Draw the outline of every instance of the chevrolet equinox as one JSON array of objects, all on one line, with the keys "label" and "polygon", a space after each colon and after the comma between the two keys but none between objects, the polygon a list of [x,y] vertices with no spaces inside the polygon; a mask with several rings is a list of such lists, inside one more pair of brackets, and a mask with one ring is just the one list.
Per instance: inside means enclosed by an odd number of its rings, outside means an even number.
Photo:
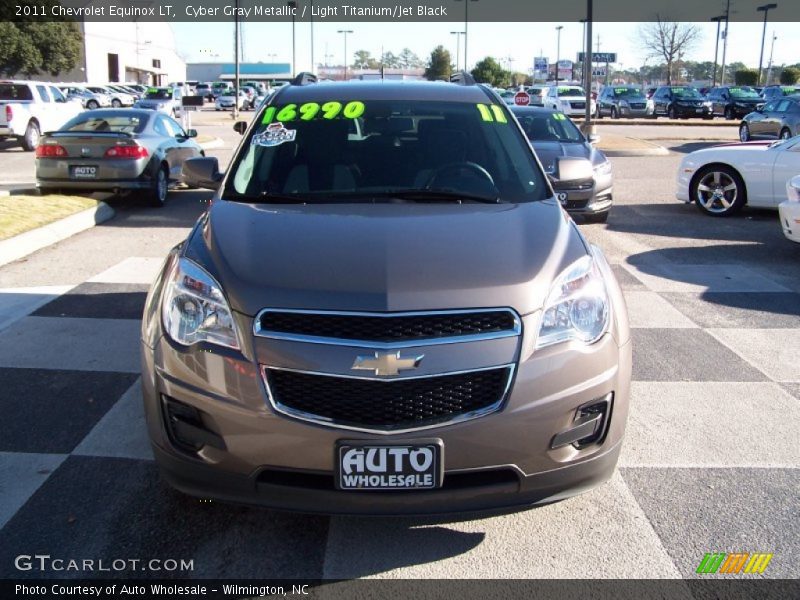
[{"label": "chevrolet equinox", "polygon": [[554,183],[590,181],[594,174],[587,160],[562,156],[547,176],[514,116],[495,92],[462,73],[449,82],[319,82],[305,73],[270,97],[251,122],[233,126],[243,137],[225,174],[213,157],[187,160],[182,175],[188,184],[216,190],[210,207],[198,220],[185,241],[170,251],[146,301],[142,333],[143,392],[147,424],[156,460],[165,479],[177,489],[195,496],[308,512],[366,514],[436,514],[506,509],[552,502],[592,488],[611,477],[619,455],[628,411],[631,359],[628,317],[620,289],[600,249],[589,244],[553,195]]}]

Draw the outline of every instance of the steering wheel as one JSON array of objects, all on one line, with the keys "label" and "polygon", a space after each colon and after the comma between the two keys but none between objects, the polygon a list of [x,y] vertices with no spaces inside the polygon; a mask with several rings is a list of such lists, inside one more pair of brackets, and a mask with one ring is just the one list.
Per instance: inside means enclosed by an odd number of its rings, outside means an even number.
[{"label": "steering wheel", "polygon": [[434,189],[434,184],[446,175],[452,174],[456,174],[461,170],[466,170],[476,175],[490,185],[493,191],[497,191],[494,181],[490,173],[483,167],[476,163],[468,161],[449,163],[435,169],[424,185],[424,189],[429,190]]}]

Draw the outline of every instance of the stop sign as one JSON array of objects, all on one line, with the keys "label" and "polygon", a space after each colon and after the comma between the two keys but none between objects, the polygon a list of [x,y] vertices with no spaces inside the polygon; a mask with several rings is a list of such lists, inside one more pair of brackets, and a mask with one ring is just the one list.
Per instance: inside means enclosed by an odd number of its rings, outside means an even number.
[{"label": "stop sign", "polygon": [[518,106],[526,106],[530,104],[530,97],[527,92],[523,91],[518,91],[514,96],[514,104]]}]

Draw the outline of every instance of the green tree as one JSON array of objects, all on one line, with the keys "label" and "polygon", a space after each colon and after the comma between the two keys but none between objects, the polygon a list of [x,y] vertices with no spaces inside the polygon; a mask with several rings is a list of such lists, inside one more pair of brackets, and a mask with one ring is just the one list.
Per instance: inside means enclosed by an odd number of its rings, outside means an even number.
[{"label": "green tree", "polygon": [[736,85],[740,85],[751,86],[757,84],[758,76],[758,72],[752,69],[743,69],[735,71],[734,76],[734,80]]},{"label": "green tree", "polygon": [[412,51],[408,48],[404,48],[400,53],[398,57],[398,66],[405,69],[414,68],[419,68],[425,65],[422,60]]},{"label": "green tree", "polygon": [[449,80],[452,70],[451,57],[449,51],[439,44],[431,53],[424,75],[427,80]]},{"label": "green tree", "polygon": [[398,57],[390,51],[388,51],[383,54],[382,61],[383,65],[387,68],[397,68],[400,66]]},{"label": "green tree", "polygon": [[472,70],[471,73],[477,82],[482,83],[487,83],[496,87],[504,87],[508,85],[510,75],[493,57],[489,56],[478,62]]},{"label": "green tree", "polygon": [[380,61],[373,57],[369,51],[363,50],[354,51],[354,61],[352,65],[353,68],[380,69]]},{"label": "green tree", "polygon": [[76,66],[80,57],[83,37],[74,22],[18,22],[0,21],[0,71],[8,76],[20,74],[30,77],[43,73],[55,76]]},{"label": "green tree", "polygon": [[800,69],[793,67],[786,67],[782,69],[780,76],[780,84],[789,86],[796,84],[800,77]]}]

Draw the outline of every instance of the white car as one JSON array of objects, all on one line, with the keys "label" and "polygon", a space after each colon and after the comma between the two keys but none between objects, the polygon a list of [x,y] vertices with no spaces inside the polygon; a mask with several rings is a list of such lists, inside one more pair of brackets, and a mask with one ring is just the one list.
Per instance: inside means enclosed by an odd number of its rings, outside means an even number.
[{"label": "white car", "polygon": [[234,90],[227,90],[223,92],[216,98],[215,105],[215,110],[233,109],[236,104],[239,110],[243,110],[248,104],[248,98],[244,91],[240,89],[238,93],[238,103],[237,101]]},{"label": "white car", "polygon": [[791,179],[787,184],[786,188],[788,199],[779,205],[779,215],[784,235],[790,240],[795,242],[800,243],[800,174]]},{"label": "white car", "polygon": [[789,139],[775,142],[764,141],[726,144],[698,150],[685,156],[678,169],[676,197],[687,203],[695,203],[704,213],[714,216],[728,216],[737,212],[746,204],[752,207],[776,209],[784,199],[787,181],[800,173],[800,135]]},{"label": "white car", "polygon": [[[542,99],[544,108],[551,108],[561,112],[569,116],[584,116],[586,105],[585,101],[586,95],[584,88],[576,85],[554,85],[549,87]],[[595,115],[596,109],[596,102],[593,98],[591,101],[591,114]]]}]

